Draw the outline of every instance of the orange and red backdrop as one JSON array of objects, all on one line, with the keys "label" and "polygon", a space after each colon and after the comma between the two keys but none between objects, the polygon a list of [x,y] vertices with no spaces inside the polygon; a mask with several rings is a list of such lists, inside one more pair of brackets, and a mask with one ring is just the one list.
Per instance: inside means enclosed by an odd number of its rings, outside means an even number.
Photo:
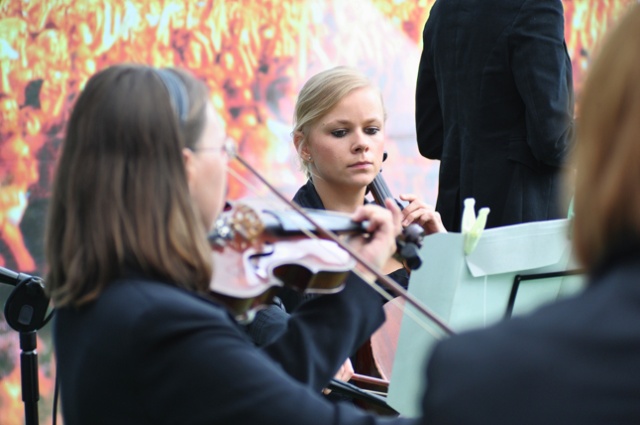
[{"label": "orange and red backdrop", "polygon": [[[90,75],[111,64],[125,61],[187,68],[209,84],[214,104],[225,118],[230,135],[238,141],[241,154],[279,188],[290,196],[304,180],[297,166],[290,136],[293,105],[299,88],[314,73],[339,64],[360,67],[382,90],[388,112],[387,135],[389,156],[383,172],[393,192],[415,192],[431,203],[435,202],[438,164],[420,157],[415,142],[413,99],[416,75],[421,48],[421,33],[433,0],[35,0],[0,0],[0,266],[16,271],[44,276],[43,231],[52,175],[70,108]],[[566,40],[573,63],[575,86],[578,93],[598,44],[606,30],[633,0],[565,0]],[[18,333],[11,329],[2,316],[0,323],[0,425],[24,424],[20,384]],[[51,422],[54,369],[49,325],[38,331],[41,424]],[[230,178],[230,198],[267,193],[258,183],[247,186],[242,180],[254,181],[241,166],[232,165],[239,178]],[[0,284],[0,304],[3,308],[12,287]]]}]

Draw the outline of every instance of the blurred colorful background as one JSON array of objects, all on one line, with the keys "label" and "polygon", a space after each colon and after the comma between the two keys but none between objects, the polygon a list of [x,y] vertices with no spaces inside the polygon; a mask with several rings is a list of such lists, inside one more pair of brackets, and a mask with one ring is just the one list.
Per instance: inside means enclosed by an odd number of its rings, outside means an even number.
[{"label": "blurred colorful background", "polygon": [[[299,87],[314,73],[339,64],[361,68],[382,90],[389,115],[386,132],[388,156],[383,173],[393,193],[414,192],[433,204],[436,197],[438,163],[420,157],[416,147],[413,115],[415,82],[422,41],[422,29],[434,0],[0,0],[0,267],[44,277],[43,232],[52,173],[70,109],[90,75],[113,63],[132,62],[188,68],[210,86],[213,102],[225,118],[230,135],[238,141],[240,153],[282,191],[291,196],[304,179],[297,166],[290,135],[293,107]],[[575,88],[579,92],[590,62],[606,30],[634,0],[565,0],[566,40],[573,63]],[[0,321],[0,425],[24,424],[24,407],[21,396],[19,334],[8,326],[3,315]],[[55,368],[48,325],[38,331],[40,423],[51,423]],[[230,178],[230,199],[268,193],[237,164],[231,165],[241,178]],[[12,286],[0,284],[0,304],[3,308]]]}]

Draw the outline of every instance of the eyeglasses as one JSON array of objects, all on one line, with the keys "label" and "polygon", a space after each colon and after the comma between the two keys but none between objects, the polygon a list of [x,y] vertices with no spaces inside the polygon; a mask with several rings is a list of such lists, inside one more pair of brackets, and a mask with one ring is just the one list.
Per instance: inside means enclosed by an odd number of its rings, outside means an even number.
[{"label": "eyeglasses", "polygon": [[234,140],[230,137],[226,137],[222,145],[214,147],[200,147],[188,148],[194,152],[202,152],[211,151],[220,152],[225,154],[232,159],[236,154],[237,149],[236,148],[236,144]]}]

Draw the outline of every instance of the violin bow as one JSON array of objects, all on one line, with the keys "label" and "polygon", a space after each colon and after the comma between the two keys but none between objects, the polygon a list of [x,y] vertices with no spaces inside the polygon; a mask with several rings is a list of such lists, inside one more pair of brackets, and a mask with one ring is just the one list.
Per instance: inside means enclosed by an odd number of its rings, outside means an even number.
[{"label": "violin bow", "polygon": [[[333,232],[320,225],[317,221],[304,211],[304,209],[286,197],[260,174],[257,170],[239,155],[236,150],[231,156],[237,160],[274,194],[287,205],[289,206],[312,224],[317,230],[320,235],[333,241],[352,256],[355,260],[371,273],[381,282],[397,295],[403,298],[416,309],[439,327],[446,335],[453,335],[455,332],[441,319],[414,296],[411,294],[395,281],[384,274],[377,268],[368,263],[361,255],[357,253],[347,245]],[[376,285],[374,282],[369,284]]]}]

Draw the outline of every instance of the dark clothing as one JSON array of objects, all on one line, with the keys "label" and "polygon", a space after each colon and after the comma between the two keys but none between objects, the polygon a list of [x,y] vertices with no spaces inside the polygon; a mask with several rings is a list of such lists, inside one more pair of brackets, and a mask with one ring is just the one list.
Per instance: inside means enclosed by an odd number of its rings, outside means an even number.
[{"label": "dark clothing", "polygon": [[[294,196],[292,200],[300,206],[304,208],[323,210],[326,209],[311,180],[308,180],[306,184],[300,187]],[[304,299],[316,296],[315,294],[304,295],[290,288],[284,288],[279,291],[278,296],[285,307],[286,311],[293,311]],[[409,272],[403,268],[395,271],[388,275],[406,289],[407,288],[409,279]],[[258,322],[251,324],[252,334],[258,326],[267,326],[266,320],[269,318],[262,317]],[[265,312],[260,314],[270,316],[271,319],[276,320],[283,319],[278,312]],[[381,303],[387,302],[384,298],[380,297]],[[262,333],[262,330],[257,331]]]},{"label": "dark clothing", "polygon": [[[308,180],[306,184],[299,188],[292,200],[302,207],[306,208],[319,209],[324,210],[325,208],[311,180]],[[408,287],[409,277],[409,273],[405,268],[401,268],[387,275],[406,289]]]},{"label": "dark clothing", "polygon": [[413,423],[405,419],[394,419],[388,422],[368,415],[347,404],[332,404],[321,398],[320,391],[330,380],[347,355],[364,341],[384,320],[383,312],[378,307],[378,295],[357,278],[349,282],[341,293],[311,300],[291,316],[287,330],[276,341],[259,351],[222,306],[166,283],[142,278],[130,278],[112,282],[96,301],[82,308],[63,308],[58,311],[53,325],[64,420],[65,425],[190,424],[278,424],[340,424]]},{"label": "dark clothing", "polygon": [[[279,292],[276,301],[276,305],[272,305],[258,312],[254,321],[246,327],[246,330],[256,344],[260,346],[273,340],[286,329],[288,316],[286,312],[294,311],[305,299],[315,298],[317,294],[309,294],[305,295],[290,288],[282,288]],[[292,200],[297,203],[300,207],[324,210],[325,208],[311,180],[308,180],[306,184],[299,188]],[[408,284],[409,275],[406,269],[402,268],[387,275],[406,288]],[[379,296],[380,305],[383,305],[386,300]]]},{"label": "dark clothing", "polygon": [[245,330],[255,344],[260,347],[264,346],[271,343],[277,339],[280,335],[286,331],[287,323],[289,319],[289,315],[284,305],[279,297],[274,297],[273,302],[257,312],[253,321],[245,326]]},{"label": "dark clothing", "polygon": [[295,194],[292,200],[300,206],[304,208],[309,208],[325,210],[324,205],[312,181],[308,180],[305,185],[301,186]]},{"label": "dark clothing", "polygon": [[573,106],[572,68],[564,40],[564,19],[562,2],[558,0],[437,0],[432,8],[423,33],[424,46],[418,72],[416,96],[416,123],[419,152],[425,157],[440,160],[439,184],[436,210],[440,212],[445,228],[459,232],[464,198],[475,197],[477,208],[490,207],[487,227],[566,217],[566,209],[560,206],[561,169],[573,135]]},{"label": "dark clothing", "polygon": [[423,424],[506,425],[565,425],[640,424],[640,249],[637,243],[634,248],[612,257],[592,276],[585,292],[574,298],[564,300],[542,308],[528,317],[515,318],[485,330],[469,332],[441,342],[435,348],[427,369],[428,384],[423,406],[425,415]]}]

